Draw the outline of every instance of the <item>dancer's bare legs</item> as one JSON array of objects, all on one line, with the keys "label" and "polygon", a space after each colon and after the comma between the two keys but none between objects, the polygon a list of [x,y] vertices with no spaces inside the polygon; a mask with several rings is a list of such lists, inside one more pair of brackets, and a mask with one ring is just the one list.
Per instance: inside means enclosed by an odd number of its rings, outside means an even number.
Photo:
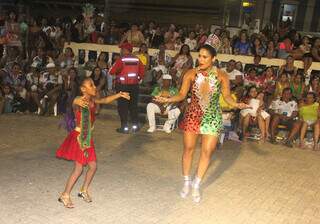
[{"label": "dancer's bare legs", "polygon": [[86,202],[92,202],[92,200],[88,192],[88,190],[90,183],[91,183],[96,171],[97,167],[97,163],[94,161],[88,163],[88,169],[86,173],[85,179],[82,187],[78,195],[83,198]]},{"label": "dancer's bare legs", "polygon": [[83,167],[84,166],[76,161],[74,163],[74,168],[72,172],[67,181],[64,192],[61,195],[59,199],[59,201],[63,203],[65,207],[69,208],[73,208],[74,206],[70,198],[70,194],[74,185],[82,173]]},{"label": "dancer's bare legs", "polygon": [[195,149],[197,141],[198,135],[190,132],[184,132],[184,150],[182,158],[182,167],[184,179],[184,185],[181,191],[180,190],[180,195],[183,199],[184,198],[189,194],[191,186],[192,180],[191,181],[190,171],[191,169],[193,156]]},{"label": "dancer's bare legs", "polygon": [[193,182],[192,188],[192,192],[193,200],[196,202],[200,202],[201,198],[200,191],[200,183],[208,169],[211,159],[212,154],[215,150],[217,145],[218,139],[218,137],[213,135],[202,135],[201,151],[200,156],[199,163],[196,176]]},{"label": "dancer's bare legs", "polygon": [[89,168],[88,168],[85,178],[82,188],[82,190],[87,191],[92,180],[96,172],[97,168],[97,164],[94,160],[93,162],[89,162],[88,165]]}]

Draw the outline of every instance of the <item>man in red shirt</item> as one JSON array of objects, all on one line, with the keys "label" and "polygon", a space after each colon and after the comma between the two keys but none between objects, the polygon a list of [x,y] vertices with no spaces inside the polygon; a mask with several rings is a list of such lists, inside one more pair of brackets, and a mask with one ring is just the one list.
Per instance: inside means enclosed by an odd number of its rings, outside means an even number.
[{"label": "man in red shirt", "polygon": [[110,69],[109,73],[116,76],[115,81],[116,83],[115,88],[117,92],[123,91],[124,92],[129,92],[130,96],[130,101],[122,99],[118,99],[118,112],[120,117],[121,123],[121,127],[117,129],[118,132],[127,134],[129,133],[128,118],[128,111],[130,111],[131,120],[132,126],[131,131],[136,133],[139,129],[138,120],[138,109],[139,87],[139,82],[143,79],[144,73],[144,66],[138,58],[132,54],[133,47],[130,43],[125,43],[120,45],[121,51],[121,56]]}]

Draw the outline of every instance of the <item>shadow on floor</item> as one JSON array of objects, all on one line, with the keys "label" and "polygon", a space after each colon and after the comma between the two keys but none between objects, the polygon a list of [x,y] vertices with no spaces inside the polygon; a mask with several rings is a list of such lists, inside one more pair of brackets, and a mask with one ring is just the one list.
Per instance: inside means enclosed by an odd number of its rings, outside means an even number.
[{"label": "shadow on floor", "polygon": [[[203,187],[204,189],[211,185],[212,184],[223,175],[223,173],[227,171],[230,167],[232,167],[235,162],[238,158],[241,152],[241,148],[239,144],[234,142],[228,141],[224,143],[223,147],[213,153],[213,159],[209,168],[210,170],[211,165],[215,163],[215,162],[219,162],[218,166],[216,167],[215,167],[214,171],[210,173],[207,177],[206,181],[204,182]],[[231,151],[230,149],[226,148],[231,148]]]}]

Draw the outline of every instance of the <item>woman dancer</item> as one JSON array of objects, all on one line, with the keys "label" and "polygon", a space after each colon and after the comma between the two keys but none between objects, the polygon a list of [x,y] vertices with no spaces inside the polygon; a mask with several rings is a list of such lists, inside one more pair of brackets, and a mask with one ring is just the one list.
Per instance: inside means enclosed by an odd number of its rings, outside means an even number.
[{"label": "woman dancer", "polygon": [[76,121],[76,128],[72,131],[69,134],[57,151],[56,157],[74,161],[74,168],[70,176],[67,181],[64,192],[61,195],[58,200],[67,208],[73,208],[74,206],[70,198],[70,194],[73,187],[83,170],[83,166],[88,165],[88,170],[86,174],[84,182],[78,196],[82,198],[87,202],[93,201],[88,193],[88,188],[94,176],[96,169],[96,157],[93,140],[91,136],[94,122],[95,120],[95,110],[96,104],[107,104],[121,97],[129,100],[130,98],[128,93],[121,92],[115,95],[99,99],[95,99],[96,93],[96,86],[91,78],[86,78],[80,85],[82,96],[75,99],[73,105]]},{"label": "woman dancer", "polygon": [[[212,65],[215,59],[216,52],[213,41],[215,40],[209,38],[205,45],[200,48],[198,59],[199,63],[198,67],[194,69],[188,70],[183,79],[183,82],[179,94],[169,98],[157,97],[156,100],[161,103],[170,103],[179,102],[185,99],[191,89],[192,97],[191,102],[187,110],[183,121],[181,127],[184,131],[184,149],[182,161],[184,181],[184,185],[180,193],[181,197],[186,198],[192,187],[192,193],[193,201],[198,203],[201,199],[200,188],[200,183],[208,168],[210,161],[212,152],[215,150],[220,132],[222,129],[222,113],[219,106],[219,97],[221,93],[227,103],[234,107],[242,109],[250,107],[247,104],[235,102],[230,95],[229,79],[225,73]],[[193,155],[198,137],[200,134],[202,139],[201,148],[201,153],[197,171],[194,180],[191,180],[190,173]]]}]

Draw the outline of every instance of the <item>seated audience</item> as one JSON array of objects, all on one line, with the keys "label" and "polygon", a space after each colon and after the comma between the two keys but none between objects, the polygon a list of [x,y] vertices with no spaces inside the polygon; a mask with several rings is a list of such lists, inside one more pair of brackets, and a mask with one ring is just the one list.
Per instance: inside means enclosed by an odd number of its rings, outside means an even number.
[{"label": "seated audience", "polygon": [[257,76],[257,72],[256,72],[255,68],[250,68],[247,74],[245,75],[244,80],[244,86],[247,87],[252,86],[256,86],[260,88],[261,84],[261,79]]},{"label": "seated audience", "polygon": [[192,31],[189,33],[189,37],[185,39],[184,44],[188,45],[190,49],[190,51],[196,51],[197,49],[197,40],[194,38],[196,38],[196,34]]},{"label": "seated audience", "polygon": [[283,90],[286,88],[290,88],[290,82],[287,74],[285,73],[281,73],[283,74],[280,74],[276,82],[276,87],[274,95],[275,100],[276,99],[280,99],[282,96]]},{"label": "seated audience", "polygon": [[273,98],[274,93],[276,88],[276,76],[273,68],[271,67],[267,67],[262,75],[260,79],[261,89],[264,94],[265,97],[264,100],[266,103],[266,107],[268,108]]},{"label": "seated audience", "polygon": [[[163,127],[163,129],[166,133],[170,133],[172,130],[180,114],[180,109],[174,104],[160,104],[154,101],[153,101],[147,105],[147,114],[149,123],[149,127],[148,132],[153,133],[156,129],[156,125],[155,114],[159,114],[163,116],[167,116],[168,118]],[[163,76],[163,80],[162,85],[160,88],[159,86],[155,87],[151,95],[154,97],[158,96],[165,97],[170,97],[178,94],[178,92],[177,88],[173,87],[171,83],[172,79],[171,75],[166,74],[164,75]]]},{"label": "seated audience", "polygon": [[234,46],[234,54],[239,55],[251,55],[251,53],[250,44],[248,40],[247,33],[244,31],[243,30],[240,34],[240,39],[236,41],[235,45]]},{"label": "seated audience", "polygon": [[[92,72],[91,76],[90,76],[94,83],[96,87],[96,92],[97,90],[96,97],[99,98],[100,98],[104,96],[104,92],[106,85],[106,77],[102,72],[102,71],[99,67],[95,67]],[[96,105],[96,114],[99,114],[100,110],[100,106],[98,105]]]},{"label": "seated audience", "polygon": [[261,141],[264,142],[269,135],[269,133],[270,115],[264,110],[263,93],[258,93],[257,89],[255,86],[251,86],[248,90],[247,96],[243,99],[243,102],[246,103],[252,107],[248,109],[244,109],[240,111],[240,124],[242,132],[243,138],[244,139],[249,136],[248,135],[247,130],[251,122],[252,123],[257,123],[261,133]]},{"label": "seated audience", "polygon": [[290,82],[290,88],[292,92],[294,98],[298,101],[301,99],[305,91],[306,87],[304,82],[304,78],[302,73],[299,73],[294,76],[293,77]]},{"label": "seated audience", "polygon": [[133,47],[140,47],[142,43],[145,43],[145,41],[144,37],[137,24],[132,24],[131,29],[126,32],[122,39],[120,43],[120,45],[126,42],[130,43]]},{"label": "seated audience", "polygon": [[243,83],[243,79],[244,77],[243,73],[238,70],[235,68],[236,62],[234,60],[230,60],[227,64],[226,68],[221,69],[224,70],[228,75],[230,81],[232,85],[235,85],[237,83]]},{"label": "seated audience", "polygon": [[314,150],[318,150],[318,144],[320,127],[319,118],[319,104],[320,103],[316,102],[316,97],[315,93],[311,92],[308,92],[305,99],[299,106],[299,115],[301,123],[300,140],[300,147],[304,149],[304,140],[308,127],[312,127],[313,129]]},{"label": "seated audience", "polygon": [[172,76],[173,84],[176,84],[174,85],[178,86],[180,85],[182,81],[181,79],[186,71],[191,68],[193,67],[193,61],[192,57],[190,53],[190,50],[188,45],[183,45],[181,48],[180,52],[173,58],[172,59],[172,67],[170,70],[170,75]]},{"label": "seated audience", "polygon": [[320,62],[320,39],[318,36],[314,41],[312,49],[311,48],[311,53],[313,57],[313,60],[316,62]]},{"label": "seated audience", "polygon": [[262,74],[266,68],[266,66],[260,64],[261,60],[261,56],[259,55],[255,55],[253,59],[253,64],[246,64],[245,69],[244,67],[245,72],[249,72],[250,69],[254,68],[256,70],[256,74],[259,76],[262,75]]},{"label": "seated audience", "polygon": [[297,67],[294,66],[294,58],[292,56],[288,56],[286,59],[286,63],[280,67],[279,74],[285,73],[289,75],[290,77],[290,79],[297,74]]},{"label": "seated audience", "polygon": [[289,88],[285,88],[282,93],[282,97],[273,101],[269,107],[271,116],[271,124],[270,129],[271,139],[271,143],[276,143],[276,136],[278,129],[279,124],[283,125],[289,130],[289,134],[286,140],[285,144],[289,147],[293,147],[293,141],[300,129],[300,123],[301,122],[297,121],[298,117],[298,106],[295,100],[293,99],[291,89]]}]

